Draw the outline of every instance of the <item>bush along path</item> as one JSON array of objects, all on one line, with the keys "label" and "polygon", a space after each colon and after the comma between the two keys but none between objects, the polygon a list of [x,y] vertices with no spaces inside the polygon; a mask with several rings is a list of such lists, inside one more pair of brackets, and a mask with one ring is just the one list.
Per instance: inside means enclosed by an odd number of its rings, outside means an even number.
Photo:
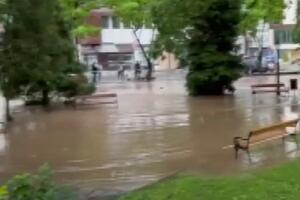
[{"label": "bush along path", "polygon": [[147,188],[130,193],[120,198],[119,200],[164,200],[168,199],[177,200],[263,200],[285,199],[290,200],[299,199],[300,195],[300,161],[295,161],[284,165],[267,170],[256,172],[252,172],[237,176],[231,177],[213,178],[185,175],[180,175],[175,178],[154,185]]}]

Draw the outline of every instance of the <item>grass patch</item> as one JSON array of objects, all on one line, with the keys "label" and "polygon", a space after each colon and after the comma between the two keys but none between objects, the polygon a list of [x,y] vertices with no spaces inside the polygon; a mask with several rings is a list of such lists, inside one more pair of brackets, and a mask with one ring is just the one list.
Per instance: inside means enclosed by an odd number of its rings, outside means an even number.
[{"label": "grass patch", "polygon": [[216,178],[205,178],[198,176],[180,175],[173,179],[171,179],[131,193],[120,198],[119,200],[200,200],[276,200],[296,200],[300,199],[300,161],[295,161],[272,169],[247,173],[239,176]]}]

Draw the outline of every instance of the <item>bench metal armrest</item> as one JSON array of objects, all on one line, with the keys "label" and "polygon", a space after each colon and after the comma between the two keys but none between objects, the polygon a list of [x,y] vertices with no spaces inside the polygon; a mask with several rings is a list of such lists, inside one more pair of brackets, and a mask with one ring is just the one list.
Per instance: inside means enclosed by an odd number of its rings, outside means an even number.
[{"label": "bench metal armrest", "polygon": [[248,138],[238,137],[234,137],[234,140],[239,140],[248,141],[250,139]]},{"label": "bench metal armrest", "polygon": [[[248,149],[249,145],[250,138],[248,137],[249,138],[238,137],[234,137],[233,141],[234,147],[236,151],[239,149]],[[246,146],[242,146],[240,143],[240,141],[245,141],[247,142]]]}]

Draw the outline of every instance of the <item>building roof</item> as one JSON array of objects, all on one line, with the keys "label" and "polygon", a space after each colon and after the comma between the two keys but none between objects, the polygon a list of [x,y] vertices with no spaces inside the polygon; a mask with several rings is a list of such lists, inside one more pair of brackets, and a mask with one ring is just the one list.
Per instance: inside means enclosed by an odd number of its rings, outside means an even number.
[{"label": "building roof", "polygon": [[[101,25],[101,14],[97,11],[99,10],[94,10],[92,11],[91,11],[89,16],[88,16],[86,20],[86,24],[90,26],[99,27],[100,29]],[[83,45],[100,45],[101,43],[101,37],[99,36],[87,36],[89,37],[81,38],[79,39],[79,43]]]},{"label": "building roof", "polygon": [[88,25],[100,27],[101,25],[101,15],[98,11],[94,10],[89,14],[89,15],[86,20],[86,22]]},{"label": "building roof", "polygon": [[100,14],[102,16],[109,16],[114,14],[113,10],[109,8],[102,8],[98,9],[94,9],[92,12],[94,12]]},{"label": "building roof", "polygon": [[134,49],[132,44],[118,44],[120,45],[116,45],[120,53],[130,53],[134,52]]},{"label": "building roof", "polygon": [[79,44],[84,45],[99,45],[101,44],[101,40],[99,36],[97,37],[88,37],[80,39],[79,40]]},{"label": "building roof", "polygon": [[290,29],[295,27],[295,24],[271,24],[270,27],[271,29],[280,30]]},{"label": "building roof", "polygon": [[104,53],[133,53],[134,51],[133,46],[131,44],[127,44],[117,45],[113,43],[103,43],[100,47],[100,48],[99,52]]}]

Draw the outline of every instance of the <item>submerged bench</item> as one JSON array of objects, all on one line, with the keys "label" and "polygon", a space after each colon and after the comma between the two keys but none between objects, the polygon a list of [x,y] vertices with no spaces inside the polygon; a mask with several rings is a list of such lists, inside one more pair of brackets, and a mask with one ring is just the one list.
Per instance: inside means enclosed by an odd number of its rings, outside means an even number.
[{"label": "submerged bench", "polygon": [[285,84],[281,83],[279,84],[259,84],[253,85],[251,86],[252,94],[263,93],[275,93],[277,92],[277,88],[279,87],[279,91],[285,93],[283,92],[288,93],[289,91],[289,90],[286,86],[285,88]]},{"label": "submerged bench", "polygon": [[90,105],[107,104],[117,104],[118,102],[117,94],[115,93],[98,93],[98,94],[82,96],[76,96],[75,99],[75,104],[78,105]]},{"label": "submerged bench", "polygon": [[238,158],[238,154],[239,150],[241,150],[246,151],[249,155],[249,151],[250,147],[266,142],[282,138],[283,140],[288,136],[292,136],[296,141],[296,135],[299,133],[300,127],[299,119],[294,119],[296,120],[292,120],[277,124],[259,129],[251,131],[248,135],[247,137],[234,137],[233,141],[233,145],[235,152],[235,157]]}]

